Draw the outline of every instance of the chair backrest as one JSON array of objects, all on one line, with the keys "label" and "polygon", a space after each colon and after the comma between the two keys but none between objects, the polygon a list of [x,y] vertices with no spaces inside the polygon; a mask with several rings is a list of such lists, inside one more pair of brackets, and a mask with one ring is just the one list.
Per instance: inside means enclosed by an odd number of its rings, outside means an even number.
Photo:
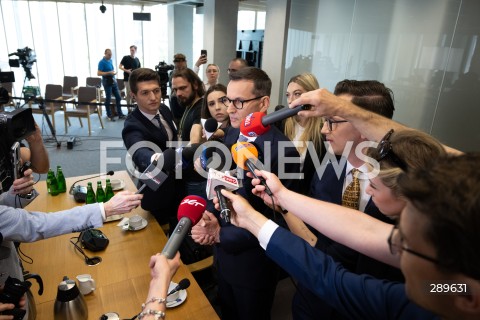
[{"label": "chair backrest", "polygon": [[119,90],[121,91],[125,89],[125,84],[123,79],[117,79],[117,85]]},{"label": "chair backrest", "polygon": [[[48,84],[46,85],[45,94],[45,99],[48,100],[52,100],[62,98],[62,86],[60,85]],[[59,102],[58,103],[54,103],[55,106],[59,106],[63,103]]]},{"label": "chair backrest", "polygon": [[86,80],[86,86],[89,87],[101,87],[101,78],[99,77],[87,77]]},{"label": "chair backrest", "polygon": [[[87,105],[91,104],[92,100],[95,100],[94,103],[96,100],[96,88],[94,87],[79,87],[78,94],[78,100],[79,104],[78,104],[77,108],[83,108]],[[94,112],[96,105],[90,111]]]},{"label": "chair backrest", "polygon": [[7,90],[10,95],[12,94],[13,86],[12,82],[3,82],[5,83],[1,83],[1,87],[2,87]]},{"label": "chair backrest", "polygon": [[74,76],[64,76],[63,85],[63,93],[66,94],[71,94],[72,92],[72,88],[77,87],[78,85],[78,77]]}]

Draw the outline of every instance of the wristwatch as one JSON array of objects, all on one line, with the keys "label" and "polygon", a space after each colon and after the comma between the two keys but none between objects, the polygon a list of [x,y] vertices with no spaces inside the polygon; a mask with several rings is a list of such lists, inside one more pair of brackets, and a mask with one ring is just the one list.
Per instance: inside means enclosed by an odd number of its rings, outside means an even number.
[{"label": "wristwatch", "polygon": [[24,199],[29,200],[33,199],[36,195],[36,194],[35,190],[33,190],[27,194],[20,194],[18,195],[19,197]]}]

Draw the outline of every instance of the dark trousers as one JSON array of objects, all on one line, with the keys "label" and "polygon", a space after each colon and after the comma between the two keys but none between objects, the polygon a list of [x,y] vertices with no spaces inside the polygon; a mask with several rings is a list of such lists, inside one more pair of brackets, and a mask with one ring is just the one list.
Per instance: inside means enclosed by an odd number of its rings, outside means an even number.
[{"label": "dark trousers", "polygon": [[112,116],[110,106],[112,93],[112,91],[115,97],[116,107],[116,108],[118,116],[122,116],[123,114],[121,108],[121,98],[119,90],[117,84],[116,80],[114,78],[112,84],[108,84],[106,79],[102,79],[102,84],[104,88],[105,92],[105,105],[107,116],[110,117]]}]

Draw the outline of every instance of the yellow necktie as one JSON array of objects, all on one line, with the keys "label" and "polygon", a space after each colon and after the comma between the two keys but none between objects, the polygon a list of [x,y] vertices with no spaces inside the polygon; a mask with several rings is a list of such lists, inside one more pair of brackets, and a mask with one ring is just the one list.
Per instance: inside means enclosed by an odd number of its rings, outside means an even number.
[{"label": "yellow necktie", "polygon": [[352,174],[352,181],[346,188],[343,194],[342,201],[342,206],[358,210],[359,209],[360,193],[360,186],[359,182],[358,175],[360,172],[358,169],[354,168],[349,172]]}]

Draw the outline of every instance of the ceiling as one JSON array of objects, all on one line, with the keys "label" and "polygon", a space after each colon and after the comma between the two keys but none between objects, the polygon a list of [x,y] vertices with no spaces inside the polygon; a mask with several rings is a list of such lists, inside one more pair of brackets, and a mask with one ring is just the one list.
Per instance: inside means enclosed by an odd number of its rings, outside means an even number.
[{"label": "ceiling", "polygon": [[[106,5],[110,4],[123,5],[140,5],[149,6],[161,4],[168,4],[166,5],[178,4],[194,6],[203,6],[204,0],[104,0],[103,3]],[[239,0],[239,8],[242,10],[259,10],[266,11],[266,0]],[[54,2],[64,2],[87,3],[96,3],[101,4],[103,2],[101,0],[57,0]]]}]

